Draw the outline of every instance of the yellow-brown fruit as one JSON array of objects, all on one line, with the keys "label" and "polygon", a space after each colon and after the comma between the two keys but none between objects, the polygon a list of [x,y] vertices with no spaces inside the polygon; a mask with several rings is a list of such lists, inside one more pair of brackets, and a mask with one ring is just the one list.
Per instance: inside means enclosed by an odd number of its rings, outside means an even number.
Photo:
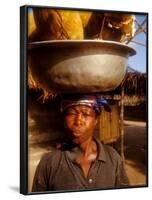
[{"label": "yellow-brown fruit", "polygon": [[73,11],[63,10],[59,10],[59,13],[62,19],[63,26],[67,33],[69,37],[69,39],[84,39],[84,33],[82,21],[80,15],[78,11]]}]

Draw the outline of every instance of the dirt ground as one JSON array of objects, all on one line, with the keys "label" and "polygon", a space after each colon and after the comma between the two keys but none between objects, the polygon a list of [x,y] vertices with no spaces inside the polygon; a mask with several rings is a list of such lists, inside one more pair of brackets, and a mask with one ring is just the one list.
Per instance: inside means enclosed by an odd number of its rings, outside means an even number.
[{"label": "dirt ground", "polygon": [[147,174],[147,140],[146,123],[144,122],[124,121],[124,126],[125,136],[124,140],[125,148],[124,152],[125,154],[125,159],[126,169],[130,182],[131,185],[144,185],[146,184]]},{"label": "dirt ground", "polygon": [[[124,127],[125,135],[124,142],[125,146],[124,150],[125,156],[125,161],[126,171],[130,181],[130,184],[133,185],[138,186],[147,184],[146,183],[146,177],[147,171],[146,166],[147,166],[146,162],[147,154],[146,147],[147,149],[147,139],[146,128],[146,124],[147,123],[143,122],[124,121]],[[45,149],[43,145],[41,146],[30,145],[29,148],[29,176],[29,191],[31,191],[32,183],[35,170],[36,167],[42,154],[48,151],[49,151],[50,147],[48,143],[45,147]]]}]

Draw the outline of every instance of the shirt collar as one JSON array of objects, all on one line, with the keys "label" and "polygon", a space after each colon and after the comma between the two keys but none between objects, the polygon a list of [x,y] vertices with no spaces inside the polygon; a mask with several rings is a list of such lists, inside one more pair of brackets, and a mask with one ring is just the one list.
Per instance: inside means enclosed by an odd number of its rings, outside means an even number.
[{"label": "shirt collar", "polygon": [[[106,162],[106,157],[104,147],[100,140],[96,138],[94,138],[95,142],[96,142],[98,151],[98,155],[96,159],[97,160],[101,161]],[[70,159],[71,160],[73,161],[71,162],[75,162],[76,158],[78,155],[79,153],[80,155],[82,151],[81,150],[78,146],[77,146],[73,148],[69,151],[66,151],[67,155]]]},{"label": "shirt collar", "polygon": [[97,144],[98,152],[97,160],[98,160],[106,162],[106,156],[104,146],[98,138],[94,138],[94,140],[95,140]]}]

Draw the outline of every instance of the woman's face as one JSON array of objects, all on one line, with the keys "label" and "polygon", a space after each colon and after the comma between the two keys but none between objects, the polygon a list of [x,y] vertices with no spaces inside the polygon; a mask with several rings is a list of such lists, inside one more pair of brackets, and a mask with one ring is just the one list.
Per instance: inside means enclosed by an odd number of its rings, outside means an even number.
[{"label": "woman's face", "polygon": [[74,143],[79,144],[80,144],[86,141],[90,138],[92,138],[93,134],[97,121],[97,116],[93,108],[83,105],[75,105],[77,106],[72,106],[65,111],[64,118],[64,124],[68,135],[72,140]]}]

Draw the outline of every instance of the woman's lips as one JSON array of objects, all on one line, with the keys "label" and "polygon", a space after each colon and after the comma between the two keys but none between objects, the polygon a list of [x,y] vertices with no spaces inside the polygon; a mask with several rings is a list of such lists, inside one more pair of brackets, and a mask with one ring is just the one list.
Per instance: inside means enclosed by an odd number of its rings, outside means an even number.
[{"label": "woman's lips", "polygon": [[76,137],[80,137],[82,134],[83,133],[77,132],[73,132],[72,135]]},{"label": "woman's lips", "polygon": [[80,137],[83,133],[82,134],[82,130],[78,129],[74,129],[72,132],[72,135],[76,137]]}]

